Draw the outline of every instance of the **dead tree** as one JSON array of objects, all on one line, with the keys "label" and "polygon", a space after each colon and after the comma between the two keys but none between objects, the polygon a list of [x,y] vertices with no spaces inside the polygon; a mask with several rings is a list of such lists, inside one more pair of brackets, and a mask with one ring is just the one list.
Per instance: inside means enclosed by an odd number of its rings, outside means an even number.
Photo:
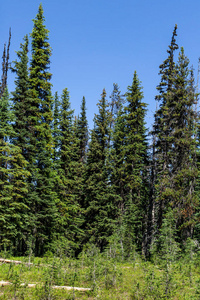
[{"label": "dead tree", "polygon": [[4,92],[7,85],[7,75],[9,67],[9,53],[11,37],[11,28],[9,31],[9,36],[7,48],[6,49],[6,44],[5,42],[4,47],[2,59],[2,73],[0,85],[0,98],[1,98]]}]

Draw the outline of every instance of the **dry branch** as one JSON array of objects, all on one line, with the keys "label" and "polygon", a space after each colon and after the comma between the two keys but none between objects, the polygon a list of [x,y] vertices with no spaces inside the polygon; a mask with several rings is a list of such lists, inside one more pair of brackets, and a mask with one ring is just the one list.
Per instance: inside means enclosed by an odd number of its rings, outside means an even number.
[{"label": "dry branch", "polygon": [[6,263],[21,264],[29,265],[33,265],[33,263],[27,263],[20,261],[15,260],[11,260],[0,258],[0,262]]},{"label": "dry branch", "polygon": [[[89,291],[92,289],[90,288],[82,288],[78,287],[62,286],[53,286],[50,288],[55,289],[59,289],[72,290],[85,291]],[[0,287],[6,286],[8,285],[12,285],[12,283],[7,281],[0,281]],[[38,286],[38,283],[30,284],[28,284],[22,283],[21,286],[26,286],[31,288],[32,287],[36,287],[37,284]]]},{"label": "dry branch", "polygon": [[52,286],[53,289],[59,289],[72,290],[85,291],[89,291],[92,289],[90,288],[83,288],[77,287],[63,286]]}]

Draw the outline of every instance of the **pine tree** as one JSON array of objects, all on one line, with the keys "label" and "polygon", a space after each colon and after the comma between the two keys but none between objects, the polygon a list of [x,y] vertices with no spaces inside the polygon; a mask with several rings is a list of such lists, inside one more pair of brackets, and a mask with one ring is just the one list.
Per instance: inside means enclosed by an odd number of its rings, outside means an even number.
[{"label": "pine tree", "polygon": [[48,31],[45,26],[42,6],[40,3],[38,13],[33,21],[34,23],[33,29],[31,34],[32,40],[32,54],[30,70],[30,77],[31,95],[34,100],[32,105],[34,116],[32,119],[33,134],[35,139],[32,140],[32,145],[34,149],[32,163],[33,167],[30,194],[32,203],[33,221],[34,226],[33,230],[33,234],[35,241],[35,251],[37,255],[44,253],[44,246],[48,244],[51,240],[53,235],[53,230],[55,223],[56,209],[55,205],[56,199],[56,195],[54,191],[54,179],[52,155],[53,149],[52,129],[51,129],[53,116],[52,115],[52,108],[53,100],[51,94],[51,85],[50,80],[52,75],[49,72],[51,49],[48,40]]}]

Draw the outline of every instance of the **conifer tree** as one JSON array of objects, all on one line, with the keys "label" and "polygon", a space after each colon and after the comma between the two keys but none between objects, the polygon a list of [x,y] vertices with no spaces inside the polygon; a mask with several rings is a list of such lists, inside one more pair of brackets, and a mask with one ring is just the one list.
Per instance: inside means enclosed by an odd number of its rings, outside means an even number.
[{"label": "conifer tree", "polygon": [[[82,216],[84,215],[84,202],[85,196],[84,181],[84,177],[86,166],[87,155],[88,147],[89,132],[88,131],[88,123],[86,115],[86,101],[84,96],[81,104],[81,108],[80,117],[77,118],[74,123],[74,130],[77,139],[75,140],[77,141],[76,146],[78,150],[78,154],[77,159],[73,160],[76,167],[73,169],[76,170],[76,182],[77,184],[75,185],[76,189],[76,196],[78,201],[81,208],[81,212]],[[77,149],[74,149],[75,154],[76,153]],[[83,217],[80,217],[82,218],[82,225],[83,223]]]},{"label": "conifer tree", "polygon": [[121,247],[123,250],[124,230],[124,223],[125,201],[124,202],[125,194],[124,168],[125,153],[124,149],[125,141],[125,122],[123,106],[123,99],[120,92],[117,84],[113,84],[113,91],[111,97],[110,107],[111,113],[111,121],[110,126],[111,130],[110,143],[110,148],[108,162],[109,178],[111,185],[113,194],[115,199],[116,215],[116,219],[115,230],[114,234],[118,234],[117,235],[120,241]]},{"label": "conifer tree", "polygon": [[114,83],[113,86],[113,91],[110,97],[111,99],[110,105],[111,117],[112,115],[111,122],[111,128],[115,127],[114,126],[115,121],[117,117],[119,110],[121,110],[124,102],[123,97],[120,92],[118,84]]},{"label": "conifer tree", "polygon": [[125,133],[125,117],[124,112],[122,106],[119,111],[115,120],[112,137],[111,142],[111,149],[109,158],[111,167],[110,170],[110,178],[112,186],[114,190],[114,192],[118,201],[119,214],[124,214],[124,210],[125,186],[124,170],[125,152],[125,147],[124,149],[126,136]]},{"label": "conifer tree", "polygon": [[115,197],[116,205],[118,206],[117,229],[118,235],[120,235],[120,242],[126,254],[129,255],[131,250],[136,248],[146,250],[144,244],[144,239],[146,227],[144,229],[144,222],[146,222],[146,211],[148,195],[147,168],[148,158],[147,149],[146,132],[144,119],[146,112],[146,104],[142,102],[143,96],[142,89],[136,72],[135,71],[132,85],[128,87],[128,91],[126,94],[126,98],[127,102],[124,108],[121,101],[120,102],[114,124],[111,154],[110,159],[112,168],[111,169],[110,176]]},{"label": "conifer tree", "polygon": [[[27,34],[24,38],[24,44],[20,44],[20,49],[17,53],[18,60],[14,61],[13,65],[12,70],[16,75],[15,84],[15,90],[16,91],[12,92],[13,112],[15,116],[15,121],[13,125],[15,135],[12,139],[13,144],[20,148],[22,155],[26,159],[27,163],[26,170],[30,173],[32,173],[32,157],[31,153],[34,151],[33,146],[32,121],[34,118],[33,112],[35,108],[32,106],[33,100],[31,96],[28,67],[28,38]],[[28,190],[26,195],[24,195],[24,199],[26,203],[29,208],[27,216],[27,223],[26,234],[24,234],[23,245],[24,249],[22,250],[26,251],[28,240],[31,233],[30,230],[31,216],[30,211],[31,203],[31,199],[28,195]],[[28,189],[31,178],[31,175],[26,182]]]},{"label": "conifer tree", "polygon": [[[146,112],[146,104],[142,102],[143,96],[141,85],[136,72],[135,71],[132,85],[128,86],[128,90],[126,94],[127,104],[125,107],[125,116],[124,114],[125,126],[124,161],[124,180],[125,184],[124,189],[125,213],[126,219],[128,215],[127,232],[127,238],[130,237],[131,242],[136,244],[141,250],[142,237],[144,233],[144,229],[142,227],[146,214],[146,202],[148,198],[147,164],[148,160],[147,146],[145,122],[144,120]],[[131,218],[132,220],[130,225]]]},{"label": "conifer tree", "polygon": [[187,57],[185,56],[183,47],[181,48],[174,78],[174,91],[172,99],[169,104],[170,116],[170,121],[169,126],[173,129],[171,133],[171,138],[173,142],[171,157],[171,187],[170,185],[171,195],[169,194],[171,205],[175,210],[176,224],[180,236],[182,241],[193,236],[194,222],[194,215],[197,204],[197,199],[195,193],[196,180],[198,176],[198,171],[196,163],[196,147],[195,132],[197,121],[197,114],[194,109],[196,102],[196,95],[194,89],[194,79],[188,67],[189,61]]},{"label": "conifer tree", "polygon": [[12,70],[16,75],[15,86],[15,90],[12,94],[13,110],[14,110],[15,118],[14,128],[16,133],[16,138],[15,136],[14,142],[17,146],[21,148],[23,156],[28,160],[30,143],[30,127],[31,111],[32,101],[30,93],[30,87],[28,69],[28,36],[25,36],[24,40],[24,44],[19,45],[21,49],[17,53],[18,61],[16,60],[13,65]]},{"label": "conifer tree", "polygon": [[59,126],[59,109],[60,103],[58,95],[58,94],[56,91],[54,98],[54,102],[53,119],[53,134],[54,150],[53,157],[55,168],[56,166],[56,162],[58,158],[57,156],[59,149],[59,134],[60,130]]},{"label": "conifer tree", "polygon": [[178,48],[175,42],[176,28],[175,27],[167,61],[172,61],[164,68],[161,64],[161,82],[158,88],[160,95],[156,98],[162,101],[158,110],[155,115],[155,121],[153,133],[155,137],[155,149],[156,175],[155,203],[158,203],[156,214],[157,229],[161,228],[162,222],[166,215],[169,209],[173,209],[174,216],[179,236],[183,240],[192,235],[194,224],[194,214],[196,203],[196,198],[194,192],[196,178],[198,174],[195,159],[195,143],[195,125],[197,116],[194,111],[195,95],[192,81],[189,78],[188,61],[182,47],[177,64],[176,66],[173,57],[173,52]]},{"label": "conifer tree", "polygon": [[33,21],[34,23],[33,29],[31,34],[32,40],[32,53],[30,71],[30,76],[31,96],[34,99],[32,105],[34,116],[32,119],[33,134],[35,139],[32,140],[32,145],[34,150],[33,155],[33,163],[32,178],[30,192],[32,202],[33,222],[34,226],[33,230],[33,234],[35,241],[35,248],[36,254],[41,254],[44,250],[44,245],[51,241],[55,222],[56,210],[55,204],[56,196],[54,190],[53,177],[54,179],[52,157],[53,143],[51,126],[52,124],[52,108],[53,100],[51,94],[51,85],[50,80],[52,75],[49,71],[51,50],[48,40],[48,31],[45,26],[42,6],[40,3],[38,13]]},{"label": "conifer tree", "polygon": [[172,128],[168,126],[170,118],[168,107],[171,97],[173,93],[173,88],[175,69],[174,54],[178,47],[176,43],[177,29],[177,25],[175,25],[170,45],[167,51],[168,55],[167,59],[160,65],[160,69],[161,81],[157,88],[160,94],[156,96],[156,100],[160,103],[158,109],[155,114],[155,119],[152,132],[153,138],[153,160],[154,164],[152,168],[152,174],[154,174],[151,180],[155,183],[151,186],[154,191],[152,194],[150,207],[151,211],[149,212],[151,216],[150,218],[151,220],[149,224],[149,241],[152,241],[153,237],[155,234],[155,228],[160,228],[162,223],[163,216],[166,211],[167,204],[164,195],[164,191],[169,183],[170,169],[170,163],[171,165],[170,157],[168,154],[170,149],[172,148],[172,140],[170,137],[170,132]]},{"label": "conifer tree", "polygon": [[15,137],[15,133],[12,124],[14,120],[14,116],[10,108],[8,91],[6,88],[0,102],[0,200],[0,240],[0,249],[8,249],[16,251],[23,251],[23,244],[27,227],[27,217],[28,207],[26,202],[27,186],[26,180],[30,173],[26,169],[27,163],[22,154],[21,148],[10,143],[10,140]]},{"label": "conifer tree", "polygon": [[79,203],[79,181],[80,179],[78,175],[79,169],[78,161],[80,161],[79,156],[79,145],[77,137],[77,129],[73,121],[73,115],[74,111],[70,108],[69,93],[66,87],[61,96],[61,104],[59,116],[59,129],[58,142],[57,163],[58,181],[56,186],[56,190],[58,195],[58,200],[57,205],[59,216],[58,220],[57,229],[60,234],[70,245],[71,249],[76,249],[79,245],[75,243],[80,235],[81,215],[81,211]]},{"label": "conifer tree", "polygon": [[87,147],[88,143],[88,135],[89,137],[88,128],[88,124],[86,114],[86,104],[85,97],[83,97],[81,105],[81,109],[80,116],[78,119],[78,125],[77,123],[78,129],[78,137],[80,141],[80,160],[84,162],[86,158]]},{"label": "conifer tree", "polygon": [[106,92],[104,88],[101,99],[98,103],[99,110],[94,119],[94,127],[91,134],[91,139],[88,151],[85,178],[85,192],[86,196],[84,206],[86,210],[86,214],[85,229],[87,234],[86,239],[94,243],[102,249],[107,245],[108,238],[113,232],[113,221],[115,213],[115,208],[113,205],[113,196],[110,190],[110,186],[108,180],[107,162],[109,146],[110,126],[111,116],[108,110],[108,104],[106,98]]}]

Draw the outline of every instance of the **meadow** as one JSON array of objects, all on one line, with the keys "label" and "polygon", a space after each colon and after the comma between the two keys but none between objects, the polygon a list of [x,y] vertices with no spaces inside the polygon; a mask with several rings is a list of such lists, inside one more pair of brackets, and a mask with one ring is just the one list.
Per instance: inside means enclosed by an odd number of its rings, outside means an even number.
[{"label": "meadow", "polygon": [[[174,262],[169,263],[164,259],[156,257],[151,261],[146,261],[141,257],[135,253],[126,260],[115,253],[114,254],[108,250],[101,254],[96,247],[92,247],[81,253],[78,258],[75,258],[64,255],[56,256],[49,252],[43,258],[31,257],[11,257],[6,253],[1,253],[0,278],[0,299],[46,300],[87,299],[99,299],[103,300],[112,299],[120,300],[129,299],[171,299],[178,300],[200,299],[200,253],[195,253],[192,258],[180,258]],[[21,261],[21,263],[13,263],[14,260]],[[86,290],[77,290],[76,288],[86,288]],[[12,260],[6,262],[2,258]],[[30,288],[29,284],[36,284]]]}]

